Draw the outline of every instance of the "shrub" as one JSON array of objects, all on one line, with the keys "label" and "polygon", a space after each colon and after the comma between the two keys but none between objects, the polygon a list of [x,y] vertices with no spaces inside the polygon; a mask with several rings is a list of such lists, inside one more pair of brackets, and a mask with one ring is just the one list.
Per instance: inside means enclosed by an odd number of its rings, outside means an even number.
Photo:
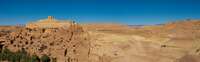
[{"label": "shrub", "polygon": [[40,60],[38,56],[34,55],[33,55],[30,60],[32,60],[29,62],[40,62]]},{"label": "shrub", "polygon": [[50,58],[46,55],[44,55],[41,57],[41,61],[44,62],[50,62]]},{"label": "shrub", "polygon": [[[26,50],[22,48],[20,51],[16,52],[11,52],[9,49],[5,48],[1,51],[3,52],[0,52],[0,62],[2,61],[17,62],[40,62],[41,59],[41,62],[50,62],[50,58],[46,55],[43,55],[40,59],[38,56],[34,55],[31,56],[26,53],[28,52],[24,51]],[[51,59],[55,62],[56,62],[56,59]]]}]

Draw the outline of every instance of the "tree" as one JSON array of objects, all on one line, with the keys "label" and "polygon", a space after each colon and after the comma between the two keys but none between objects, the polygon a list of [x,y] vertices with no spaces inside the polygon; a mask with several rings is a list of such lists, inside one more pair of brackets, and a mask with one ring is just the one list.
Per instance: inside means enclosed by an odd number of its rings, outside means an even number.
[{"label": "tree", "polygon": [[40,60],[38,56],[34,55],[33,55],[30,60],[32,60],[29,62],[40,62]]},{"label": "tree", "polygon": [[[6,61],[4,60],[11,62],[40,62],[40,59],[41,61],[42,62],[50,62],[50,58],[46,55],[43,55],[41,58],[41,59],[36,55],[34,55],[30,56],[25,50],[25,49],[22,48],[20,51],[15,52],[11,52],[9,49],[5,48],[4,48],[2,52],[0,52],[0,62],[2,61]],[[55,60],[56,62],[56,59]]]},{"label": "tree", "polygon": [[44,62],[50,62],[50,58],[46,55],[44,55],[41,57],[41,61]]}]

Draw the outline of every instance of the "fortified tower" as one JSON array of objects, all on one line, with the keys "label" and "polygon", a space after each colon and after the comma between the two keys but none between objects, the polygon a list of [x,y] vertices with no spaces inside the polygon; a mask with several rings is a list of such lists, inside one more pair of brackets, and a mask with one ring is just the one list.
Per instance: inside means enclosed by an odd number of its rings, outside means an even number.
[{"label": "fortified tower", "polygon": [[51,21],[49,22],[53,21],[53,16],[48,16],[48,21]]},{"label": "fortified tower", "polygon": [[35,28],[70,28],[68,27],[74,24],[72,21],[66,20],[57,20],[52,17],[54,16],[48,16],[48,18],[46,19],[42,19],[36,22],[34,22],[26,24],[26,28],[34,29]]}]

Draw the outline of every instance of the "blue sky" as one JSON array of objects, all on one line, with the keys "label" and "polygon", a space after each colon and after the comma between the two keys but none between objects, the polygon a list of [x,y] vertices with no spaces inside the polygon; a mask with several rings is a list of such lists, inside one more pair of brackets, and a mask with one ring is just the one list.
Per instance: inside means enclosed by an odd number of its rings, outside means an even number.
[{"label": "blue sky", "polygon": [[119,23],[132,25],[137,24],[135,25],[146,24],[157,24],[169,22],[178,20],[191,19],[200,19],[200,0],[0,0],[0,25],[9,25],[20,24],[24,24],[31,21],[35,21],[39,19],[45,18],[50,15],[53,16],[58,19],[64,19],[75,20],[76,22],[83,23],[100,23],[98,22],[107,23],[105,22],[112,23],[110,22]]}]

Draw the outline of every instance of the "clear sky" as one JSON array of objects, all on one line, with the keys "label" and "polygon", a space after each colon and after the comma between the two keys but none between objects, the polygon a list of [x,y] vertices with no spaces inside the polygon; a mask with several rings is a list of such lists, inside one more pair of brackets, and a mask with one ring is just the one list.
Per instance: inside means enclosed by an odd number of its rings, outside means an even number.
[{"label": "clear sky", "polygon": [[188,19],[200,19],[200,0],[0,0],[0,25],[24,24],[30,21],[35,21],[42,18],[45,18],[50,15],[53,16],[58,19],[66,19],[75,20],[75,21],[80,23],[103,22],[103,23],[110,22],[120,23],[132,25],[137,24],[137,25],[142,24],[158,24],[172,21]]}]

